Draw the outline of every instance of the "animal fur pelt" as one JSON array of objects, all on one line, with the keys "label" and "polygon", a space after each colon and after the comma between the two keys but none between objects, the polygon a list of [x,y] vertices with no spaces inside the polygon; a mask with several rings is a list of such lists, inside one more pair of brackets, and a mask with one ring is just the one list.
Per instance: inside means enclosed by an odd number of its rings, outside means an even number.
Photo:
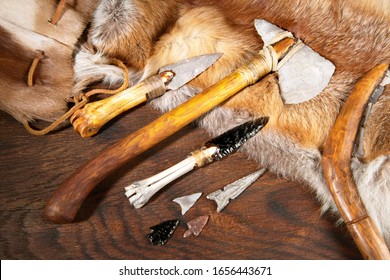
[{"label": "animal fur pelt", "polygon": [[[337,211],[324,180],[321,164],[321,152],[325,141],[343,103],[358,79],[377,64],[390,62],[390,3],[386,0],[357,1],[339,0],[261,0],[249,1],[177,0],[157,1],[129,0],[102,0],[97,5],[91,20],[87,25],[89,12],[77,12],[75,34],[68,34],[71,38],[64,43],[53,34],[39,31],[40,25],[29,27],[0,14],[2,38],[1,53],[13,58],[25,53],[19,67],[9,73],[9,66],[1,64],[0,76],[13,86],[1,91],[1,107],[21,121],[35,119],[52,119],[65,105],[61,99],[50,99],[54,106],[43,105],[50,89],[62,97],[79,93],[98,81],[111,85],[120,84],[123,78],[119,68],[108,64],[109,58],[118,58],[128,66],[130,80],[134,82],[154,74],[162,66],[189,57],[207,53],[220,52],[225,54],[216,64],[185,87],[151,102],[152,106],[164,112],[171,109],[222,78],[247,61],[262,48],[262,42],[252,25],[255,18],[263,18],[291,32],[320,54],[335,63],[336,71],[328,86],[314,99],[298,104],[284,105],[279,93],[277,73],[270,75],[254,85],[244,90],[200,119],[198,123],[213,136],[251,118],[267,115],[271,118],[266,128],[242,148],[248,155],[273,172],[287,178],[303,182],[311,187],[322,204],[323,211]],[[352,159],[351,167],[362,199],[370,215],[378,225],[386,240],[390,244],[390,107],[390,87],[387,88],[375,106],[367,124],[364,142],[364,157]],[[33,54],[32,48],[27,43],[31,38],[21,41],[21,34],[12,30],[11,24],[16,25],[29,34],[33,33],[53,41],[53,45],[68,46],[62,51],[55,50],[48,60],[41,67],[36,89],[24,88],[20,81]],[[55,80],[57,76],[49,75],[49,67],[66,71],[60,81]],[[15,90],[32,93],[31,103],[26,103],[25,97],[16,96]],[[74,54],[74,72],[69,71],[72,50]],[[71,32],[65,28],[67,23],[65,15],[61,21],[64,31]],[[82,38],[73,50],[72,45],[83,32]],[[53,5],[53,1],[37,1]],[[71,91],[72,73],[74,84]]]},{"label": "animal fur pelt", "polygon": [[[49,22],[54,13],[57,4],[55,0],[16,0],[12,1],[0,0],[1,7],[0,12],[0,75],[2,83],[0,91],[0,109],[9,113],[20,122],[39,120],[52,121],[58,117],[67,110],[66,98],[72,96],[73,76],[73,68],[72,54],[74,47],[96,7],[97,1],[67,1],[68,5],[63,12],[60,22],[55,26]],[[27,74],[33,60],[37,55],[37,50],[44,51],[44,56],[38,65],[34,78],[34,87],[27,87]]]}]

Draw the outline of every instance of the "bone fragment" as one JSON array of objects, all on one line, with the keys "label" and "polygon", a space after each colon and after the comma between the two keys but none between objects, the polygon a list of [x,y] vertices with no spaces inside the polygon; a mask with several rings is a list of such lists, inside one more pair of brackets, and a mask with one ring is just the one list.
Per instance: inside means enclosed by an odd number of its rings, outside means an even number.
[{"label": "bone fragment", "polygon": [[227,206],[231,199],[235,199],[237,197],[247,188],[263,174],[267,169],[262,169],[258,171],[244,177],[226,186],[222,189],[220,189],[208,195],[206,199],[215,200],[217,204],[217,212],[220,212]]}]

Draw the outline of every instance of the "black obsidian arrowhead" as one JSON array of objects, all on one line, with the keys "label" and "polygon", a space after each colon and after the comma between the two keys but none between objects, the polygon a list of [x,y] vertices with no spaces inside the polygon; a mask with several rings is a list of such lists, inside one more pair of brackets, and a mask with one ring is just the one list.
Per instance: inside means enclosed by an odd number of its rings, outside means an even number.
[{"label": "black obsidian arrowhead", "polygon": [[150,226],[151,232],[148,236],[148,237],[150,241],[153,245],[165,245],[174,232],[178,226],[180,222],[179,220],[170,220],[161,223],[152,227],[151,228]]},{"label": "black obsidian arrowhead", "polygon": [[215,146],[219,149],[213,156],[213,160],[219,160],[230,154],[234,152],[239,148],[249,139],[258,133],[268,122],[269,118],[267,117],[264,117],[246,122],[229,130],[206,143],[205,146]]}]

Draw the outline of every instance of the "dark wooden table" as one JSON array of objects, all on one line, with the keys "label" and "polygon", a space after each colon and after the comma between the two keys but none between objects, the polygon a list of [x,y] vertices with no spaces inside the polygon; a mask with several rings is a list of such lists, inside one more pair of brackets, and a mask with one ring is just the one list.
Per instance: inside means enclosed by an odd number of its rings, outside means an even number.
[{"label": "dark wooden table", "polygon": [[[1,229],[0,240],[0,259],[224,259],[362,259],[345,227],[335,227],[336,218],[328,214],[320,215],[320,207],[313,194],[305,185],[281,179],[270,173],[265,174],[221,212],[217,214],[215,201],[206,200],[206,195],[258,169],[257,164],[247,159],[244,154],[237,153],[201,169],[196,170],[166,187],[143,208],[137,209],[130,205],[124,194],[124,187],[134,181],[146,178],[180,161],[192,150],[199,147],[208,139],[203,130],[194,126],[189,126],[122,168],[103,182],[92,192],[80,211],[74,223],[61,225],[52,224],[43,218],[43,207],[57,187],[77,168],[113,143],[155,119],[160,114],[145,106],[136,109],[109,125],[98,135],[90,139],[83,139],[70,128],[42,137],[28,135],[20,124],[4,113],[0,113],[0,183],[0,218]],[[175,233],[165,246],[152,246],[148,239],[149,227],[170,219],[180,219],[181,223]],[[202,215],[210,215],[209,222],[199,236],[182,237],[187,227],[185,222]],[[196,192],[203,192],[203,197],[182,217],[179,205],[171,201],[175,198]]]}]

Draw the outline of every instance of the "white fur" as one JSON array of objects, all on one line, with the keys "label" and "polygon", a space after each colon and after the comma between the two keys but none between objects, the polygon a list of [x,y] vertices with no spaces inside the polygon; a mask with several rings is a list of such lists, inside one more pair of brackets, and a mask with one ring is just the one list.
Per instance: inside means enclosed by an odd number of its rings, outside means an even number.
[{"label": "white fur", "polygon": [[363,163],[355,158],[352,161],[351,166],[355,180],[361,197],[370,216],[382,230],[385,239],[390,240],[390,155],[382,156],[368,163]]},{"label": "white fur", "polygon": [[[107,0],[101,2],[98,6],[95,12],[94,17],[94,23],[96,27],[93,31],[91,35],[92,43],[97,46],[105,44],[107,36],[120,38],[125,36],[129,31],[133,29],[133,23],[137,21],[135,20],[139,14],[136,7],[132,1],[114,0]],[[106,34],[102,33],[101,25],[107,27],[111,30]]]},{"label": "white fur", "polygon": [[[75,57],[74,70],[75,79],[74,77],[75,84],[73,90],[76,94],[80,92],[88,86],[92,82],[100,81],[111,86],[117,85],[123,83],[124,79],[124,74],[122,69],[115,65],[109,64],[109,60],[102,54],[98,52],[94,54],[87,51],[88,50],[84,50],[77,53]],[[131,83],[135,83],[139,78],[140,73],[134,72],[128,70],[128,76]]]}]

